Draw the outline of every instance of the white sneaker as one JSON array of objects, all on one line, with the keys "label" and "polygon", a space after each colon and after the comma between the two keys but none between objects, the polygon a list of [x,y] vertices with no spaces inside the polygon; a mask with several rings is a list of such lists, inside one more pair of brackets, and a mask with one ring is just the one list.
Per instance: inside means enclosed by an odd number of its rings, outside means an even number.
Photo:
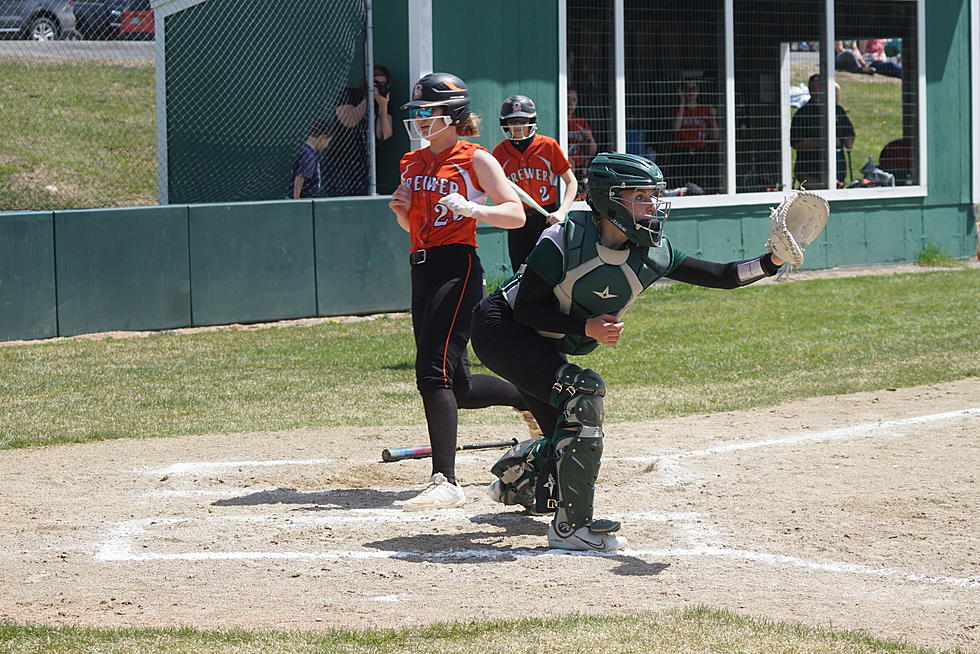
[{"label": "white sneaker", "polygon": [[432,476],[428,485],[415,497],[405,502],[402,508],[406,511],[416,511],[432,509],[454,508],[464,506],[467,501],[461,487],[454,483],[450,483],[442,473],[437,473]]},{"label": "white sneaker", "polygon": [[550,548],[578,551],[596,551],[609,552],[624,548],[628,544],[625,536],[617,536],[610,533],[600,533],[594,532],[587,526],[581,527],[567,537],[561,537],[554,529],[553,525],[549,524],[547,535]]}]

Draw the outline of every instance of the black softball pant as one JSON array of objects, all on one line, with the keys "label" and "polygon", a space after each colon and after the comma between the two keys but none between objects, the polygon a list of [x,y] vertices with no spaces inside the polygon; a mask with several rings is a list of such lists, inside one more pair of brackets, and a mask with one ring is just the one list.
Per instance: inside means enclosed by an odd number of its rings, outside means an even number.
[{"label": "black softball pant", "polygon": [[459,408],[471,409],[503,405],[525,410],[525,402],[512,384],[491,375],[471,375],[466,351],[473,319],[473,309],[484,294],[482,266],[473,246],[454,244],[426,249],[424,263],[412,264],[412,320],[417,353],[415,367],[417,388],[422,396],[433,454],[432,460],[433,474],[440,471],[451,481],[455,481],[455,454]]},{"label": "black softball pant", "polygon": [[559,368],[567,362],[566,356],[559,352],[534,330],[515,321],[512,310],[499,291],[479,302],[475,310],[472,334],[473,350],[485,366],[516,386],[545,435],[550,436],[554,431],[559,413],[548,401]]}]

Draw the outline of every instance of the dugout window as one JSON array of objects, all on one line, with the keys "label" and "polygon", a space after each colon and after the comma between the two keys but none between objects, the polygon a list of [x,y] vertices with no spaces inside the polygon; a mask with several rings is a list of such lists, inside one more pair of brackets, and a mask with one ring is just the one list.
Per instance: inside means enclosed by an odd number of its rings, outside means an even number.
[{"label": "dugout window", "polygon": [[[675,7],[635,0],[565,0],[568,89],[577,91],[577,113],[592,130],[597,151],[616,150],[641,154],[657,162],[676,196],[675,207],[772,202],[770,194],[801,187],[825,191],[830,199],[868,196],[925,196],[924,135],[925,130],[922,40],[924,0],[886,0],[870,3],[854,0],[691,0]],[[590,158],[571,136],[582,125],[570,119],[568,143],[581,176]],[[852,42],[862,55],[852,63],[863,70],[845,67],[848,55],[839,53]],[[688,133],[677,136],[677,117]],[[684,92],[697,94],[694,102],[683,99]],[[825,85],[834,89],[833,95],[822,92]],[[678,111],[687,104],[702,108]],[[894,179],[895,187],[882,188]]]},{"label": "dugout window", "polygon": [[625,70],[626,152],[643,155],[655,161],[662,169],[670,192],[678,194],[717,194],[725,191],[725,91],[724,22],[717,19],[724,14],[723,0],[690,0],[682,5],[655,5],[644,0],[625,0]]},{"label": "dugout window", "polygon": [[616,6],[615,0],[570,0],[566,7],[567,43],[567,122],[568,156],[583,191],[587,166],[597,152],[617,150],[616,101],[616,65],[614,44],[615,30],[614,17]]},{"label": "dugout window", "polygon": [[[788,178],[787,168],[795,168],[798,144],[807,148],[800,164],[805,165],[808,189],[828,189],[824,179],[817,179],[813,172],[826,170],[826,106],[823,98],[814,97],[803,115],[787,120],[785,109],[790,101],[785,90],[786,66],[798,77],[820,72],[824,28],[826,23],[824,5],[806,0],[782,0],[778,2],[756,2],[735,0],[733,9],[734,52],[736,193],[780,191]],[[791,133],[798,137],[792,144]],[[790,79],[791,89],[796,80]]]},{"label": "dugout window", "polygon": [[[856,134],[847,162],[846,179],[848,186],[869,186],[879,182],[909,187],[919,182],[918,138],[919,134],[917,8],[913,0],[881,0],[871,3],[854,0],[837,0],[834,4],[835,72],[841,95],[839,102],[845,109]],[[881,176],[868,168],[869,164],[888,173],[891,177]]]}]

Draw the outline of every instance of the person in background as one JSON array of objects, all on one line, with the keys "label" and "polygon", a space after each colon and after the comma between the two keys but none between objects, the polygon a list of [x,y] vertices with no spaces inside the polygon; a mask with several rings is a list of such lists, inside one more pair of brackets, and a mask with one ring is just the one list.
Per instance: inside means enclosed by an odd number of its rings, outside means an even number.
[{"label": "person in background", "polygon": [[876,72],[874,68],[865,62],[865,60],[857,46],[853,41],[835,41],[835,65],[838,70],[849,72],[872,75]]},{"label": "person in background", "polygon": [[[367,111],[368,94],[366,81],[359,87],[349,87],[342,91],[335,110],[337,121],[345,129],[337,134],[331,146],[324,154],[325,163],[324,196],[331,197],[359,196],[368,194],[369,170]],[[372,93],[375,104],[375,142],[382,142],[390,138],[393,132],[392,119],[388,107],[391,95],[391,78],[386,68],[375,64],[372,85]]]},{"label": "person in background", "polygon": [[587,120],[575,114],[579,100],[577,91],[569,88],[567,98],[567,121],[568,155],[577,179],[581,181],[585,178],[586,169],[590,160],[597,153],[597,145],[593,135],[591,127]]},{"label": "person in background", "polygon": [[683,186],[692,182],[701,188],[714,185],[708,183],[710,165],[708,145],[718,140],[718,130],[716,118],[716,110],[700,103],[699,98],[700,90],[697,81],[689,80],[681,83],[678,88],[678,104],[672,123],[673,136],[672,149],[669,165],[670,176],[673,181],[673,186]]},{"label": "person in background", "polygon": [[868,40],[859,42],[865,58],[874,71],[886,76],[898,78],[902,78],[902,65],[890,60],[886,54],[885,49],[886,44],[884,39],[870,39]]},{"label": "person in background", "polygon": [[[578,184],[570,163],[556,140],[537,132],[537,113],[533,99],[523,95],[512,95],[504,100],[500,113],[500,125],[505,137],[493,150],[493,155],[501,165],[506,177],[519,186],[551,215],[547,219],[534,209],[524,206],[526,220],[524,227],[507,231],[509,256],[515,273],[534,246],[547,225],[562,221],[577,194]],[[565,188],[559,204],[559,178],[564,182]]]},{"label": "person in background", "polygon": [[[797,152],[794,174],[797,186],[813,189],[827,189],[825,126],[826,118],[823,96],[824,83],[819,74],[814,74],[807,80],[811,99],[799,109],[792,118],[790,130],[790,144]],[[835,98],[837,158],[837,186],[843,186],[846,175],[846,163],[844,149],[852,150],[856,135],[853,125],[839,102],[839,98]]]},{"label": "person in background", "polygon": [[321,174],[318,158],[318,153],[327,148],[333,137],[333,124],[326,118],[316,118],[310,125],[307,138],[295,154],[291,177],[286,197],[290,199],[311,198],[316,197],[320,194]]}]

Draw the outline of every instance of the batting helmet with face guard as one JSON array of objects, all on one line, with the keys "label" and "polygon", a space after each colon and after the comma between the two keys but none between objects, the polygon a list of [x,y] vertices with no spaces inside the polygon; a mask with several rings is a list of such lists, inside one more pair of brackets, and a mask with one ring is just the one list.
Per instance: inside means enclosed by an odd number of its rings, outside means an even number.
[{"label": "batting helmet with face guard", "polygon": [[411,100],[400,108],[404,109],[444,107],[452,125],[458,125],[464,123],[470,115],[470,100],[468,90],[465,83],[458,77],[449,73],[430,73],[419,79],[413,87]]},{"label": "batting helmet with face guard", "polygon": [[[500,112],[500,125],[504,134],[508,139],[517,140],[523,140],[529,138],[535,134],[537,129],[537,113],[533,100],[523,95],[511,95],[503,103]],[[516,118],[524,118],[530,127],[520,139],[514,139],[509,121]]]}]

